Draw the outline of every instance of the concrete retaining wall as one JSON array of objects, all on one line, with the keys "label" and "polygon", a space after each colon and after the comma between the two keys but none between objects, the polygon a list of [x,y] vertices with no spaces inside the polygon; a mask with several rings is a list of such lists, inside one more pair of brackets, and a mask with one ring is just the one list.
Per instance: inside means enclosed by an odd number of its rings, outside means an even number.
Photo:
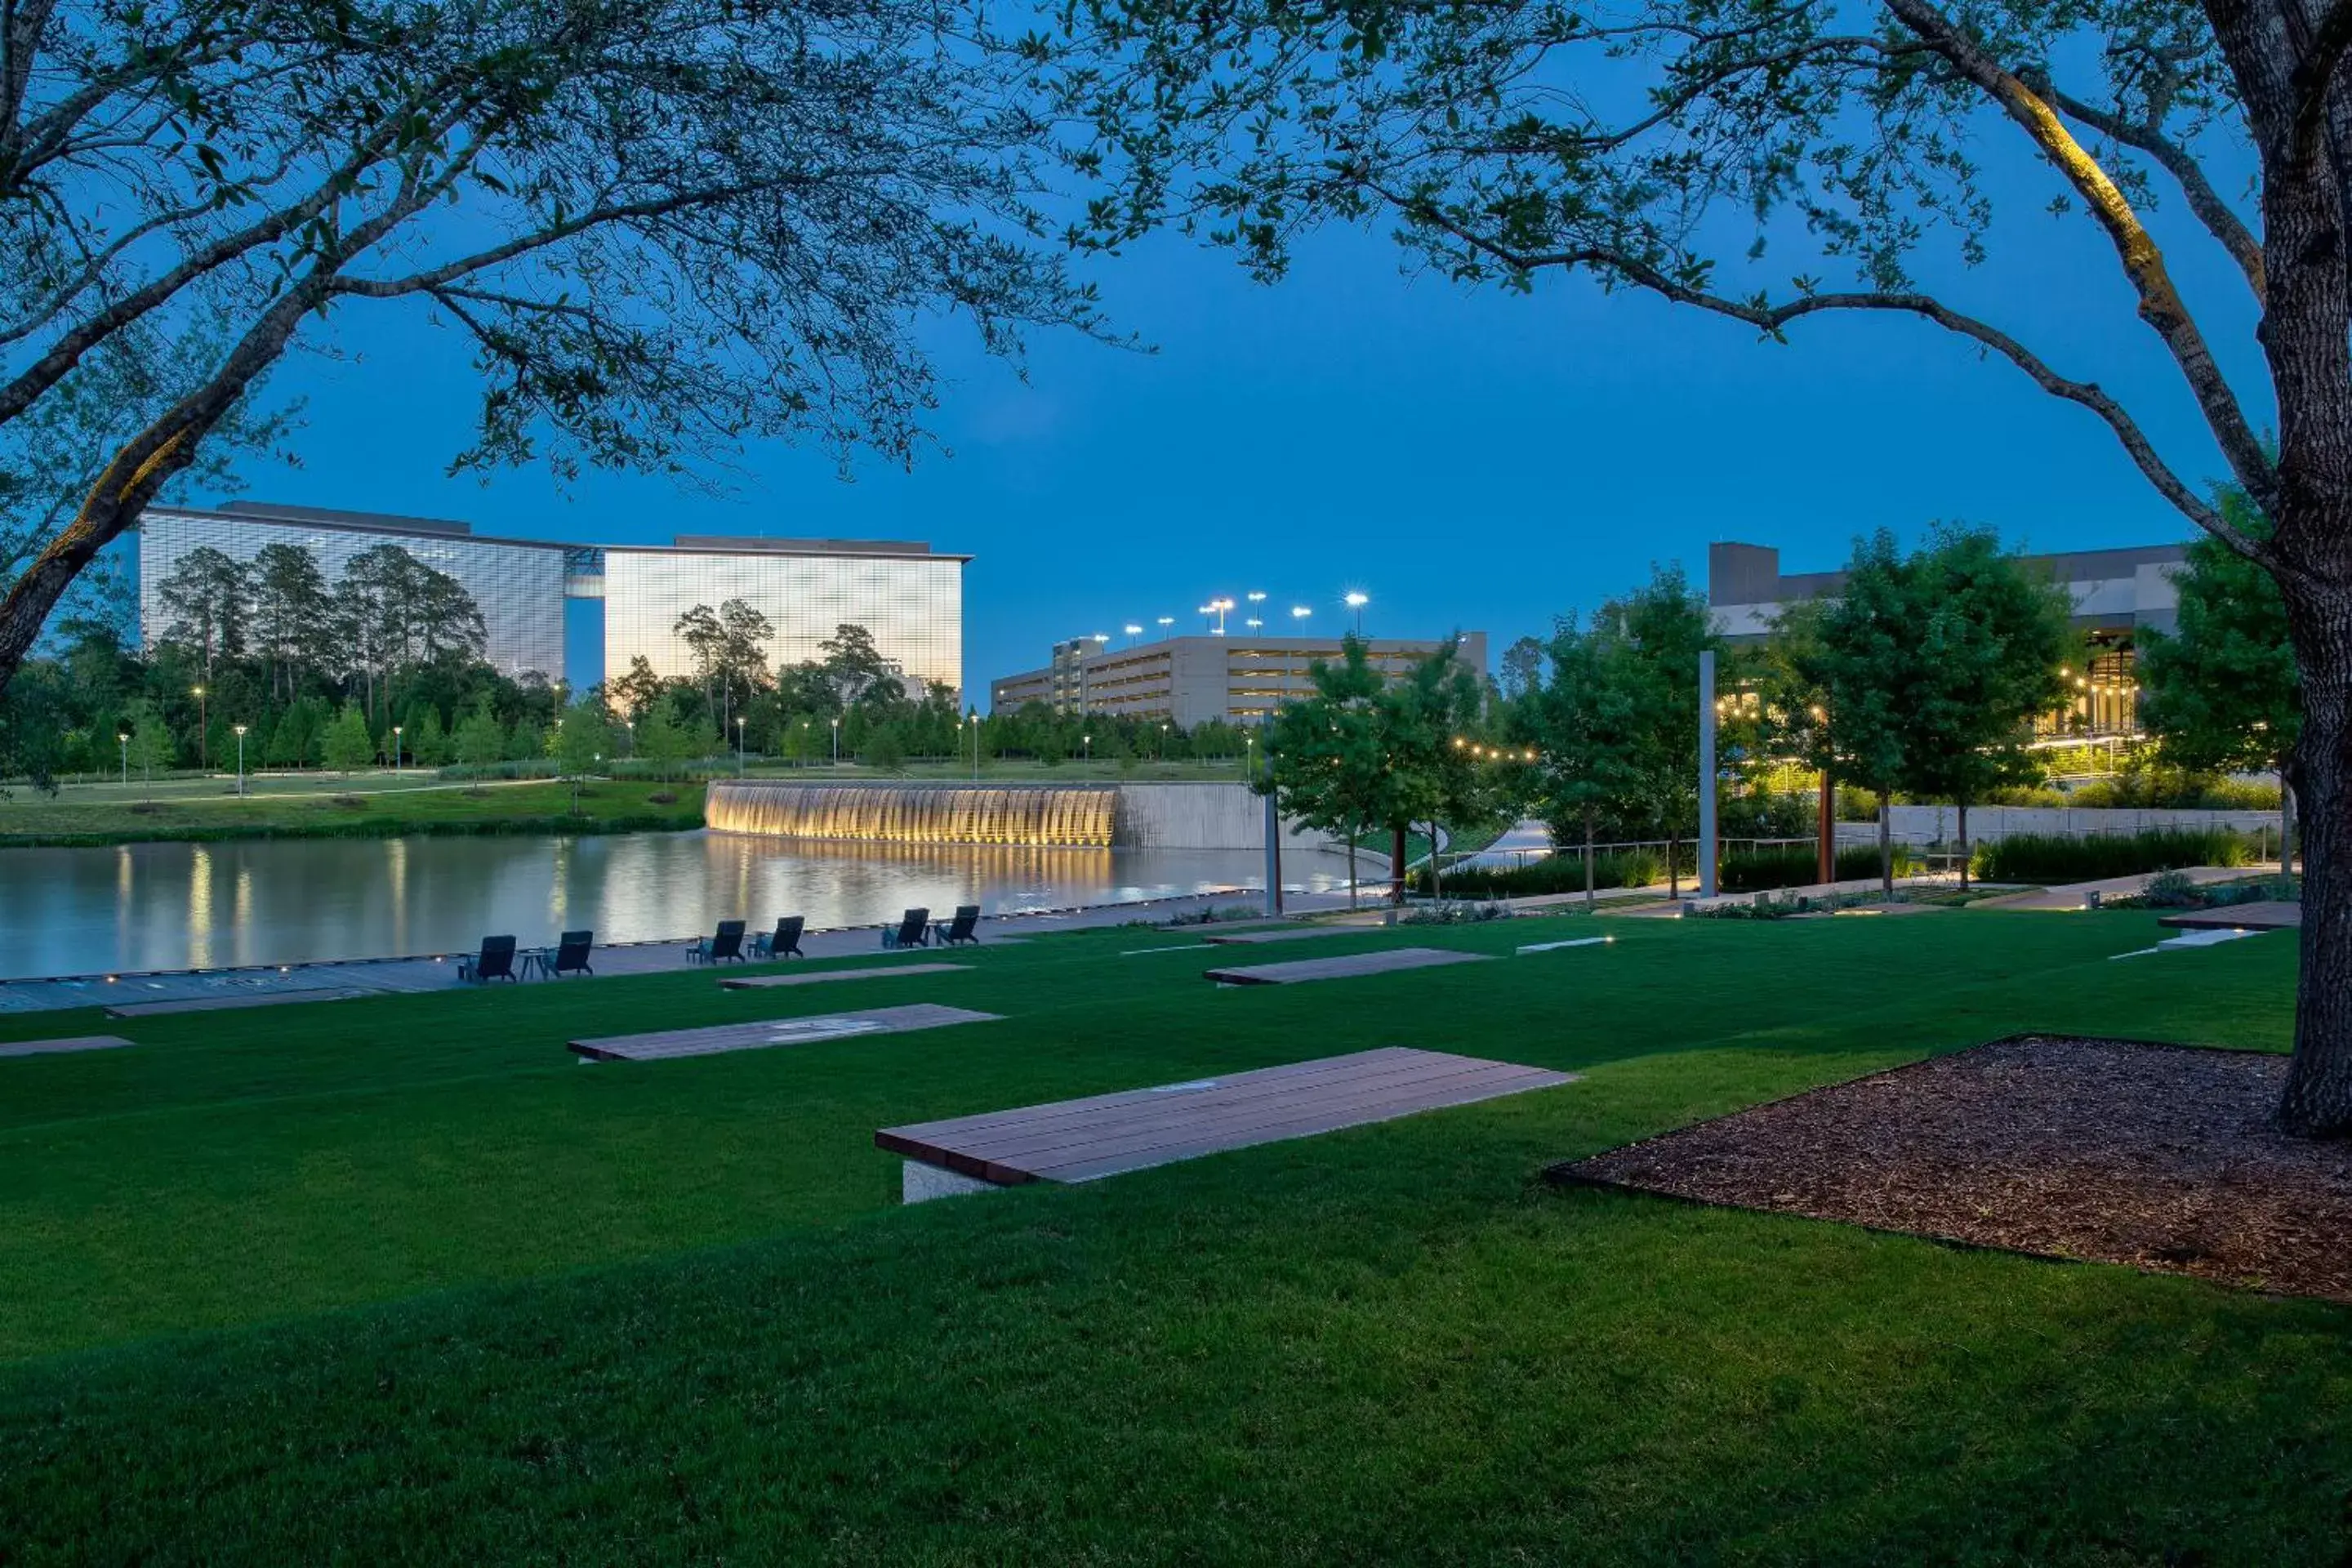
[{"label": "concrete retaining wall", "polygon": [[[1119,784],[1116,845],[1139,847],[1219,849],[1263,849],[1265,801],[1244,784],[1219,783],[1136,783]],[[1290,823],[1284,842],[1286,849],[1344,848],[1344,845],[1316,829],[1297,830],[1297,824]]]}]

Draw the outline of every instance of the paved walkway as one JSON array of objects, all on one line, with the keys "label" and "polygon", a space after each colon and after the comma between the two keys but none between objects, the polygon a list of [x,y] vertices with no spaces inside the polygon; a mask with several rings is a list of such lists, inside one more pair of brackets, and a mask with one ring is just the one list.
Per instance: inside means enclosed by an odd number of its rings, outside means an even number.
[{"label": "paved walkway", "polygon": [[[0,980],[0,1015],[91,1006],[141,1007],[155,1004],[265,1005],[278,999],[320,1001],[360,995],[442,991],[458,985],[455,955],[443,954],[195,971]],[[1262,891],[1234,890],[1141,903],[1102,905],[1042,914],[984,918],[977,927],[982,945],[1049,931],[1107,927],[1139,921],[1158,923],[1214,909],[1263,904]],[[689,967],[686,954],[693,938],[681,936],[659,941],[598,946],[592,956],[596,976],[526,984],[591,984],[593,978],[676,971]],[[877,955],[881,925],[803,934],[801,947],[808,959]],[[1317,913],[1345,908],[1345,894],[1287,893],[1284,904],[1290,914]],[[908,949],[906,953],[937,953],[930,949]]]},{"label": "paved walkway", "polygon": [[[2139,874],[2057,886],[1977,901],[1971,908],[2042,910],[2074,910],[2086,908],[2090,893],[2096,891],[2103,900],[2138,895],[2158,873]],[[2191,882],[2201,885],[2239,879],[2275,868],[2259,866],[2232,868],[2203,867],[2187,868],[2184,873]]]}]

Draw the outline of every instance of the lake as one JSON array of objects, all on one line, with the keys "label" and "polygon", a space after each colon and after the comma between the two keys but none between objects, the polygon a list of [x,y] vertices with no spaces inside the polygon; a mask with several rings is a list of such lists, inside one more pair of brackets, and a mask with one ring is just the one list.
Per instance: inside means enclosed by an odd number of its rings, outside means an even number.
[{"label": "lake", "polygon": [[[697,831],[576,837],[423,837],[384,839],[290,839],[0,851],[0,978],[198,968],[469,951],[488,933],[514,933],[526,946],[551,943],[561,930],[591,928],[603,943],[689,937],[724,918],[746,918],[756,931],[792,912],[804,914],[812,929],[879,923],[915,905],[941,912],[968,902],[997,914],[1264,887],[1259,852],[901,846],[799,841]],[[1284,884],[1297,890],[1345,888],[1345,857],[1285,849]]]}]

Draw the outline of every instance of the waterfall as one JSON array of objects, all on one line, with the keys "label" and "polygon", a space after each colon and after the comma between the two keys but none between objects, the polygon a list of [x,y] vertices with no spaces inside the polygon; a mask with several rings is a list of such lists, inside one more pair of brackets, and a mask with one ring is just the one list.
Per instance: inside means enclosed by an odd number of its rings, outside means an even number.
[{"label": "waterfall", "polygon": [[705,821],[713,830],[787,837],[900,843],[1108,847],[1114,841],[1118,795],[1116,788],[866,784],[832,784],[719,780],[708,786]]}]

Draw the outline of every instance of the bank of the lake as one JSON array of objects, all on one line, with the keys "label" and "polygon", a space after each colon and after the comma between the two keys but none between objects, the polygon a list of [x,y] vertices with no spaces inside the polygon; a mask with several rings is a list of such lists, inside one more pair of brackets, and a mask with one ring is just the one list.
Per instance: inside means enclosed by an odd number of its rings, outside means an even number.
[{"label": "bank of the lake", "polygon": [[152,800],[100,796],[84,787],[47,797],[19,787],[0,806],[0,848],[79,847],[152,843],[213,843],[276,838],[368,838],[445,835],[574,836],[695,829],[702,826],[704,786],[698,783],[598,780],[580,789],[576,802],[570,784],[550,780],[448,783],[414,774],[404,785],[372,774],[357,788],[331,778],[269,782],[274,787],[240,796],[232,794],[159,793]]},{"label": "bank of the lake", "polygon": [[[1263,858],[1259,851],[820,842],[700,830],[675,832],[187,842],[0,850],[0,979],[203,970],[470,952],[486,934],[514,934],[525,946],[549,945],[563,930],[593,930],[600,945],[684,938],[733,918],[764,930],[783,915],[801,914],[813,931],[880,924],[916,906],[941,911],[973,903],[992,917],[1263,889]],[[1342,888],[1345,858],[1300,849],[1285,855],[1285,885],[1304,893]]]}]

